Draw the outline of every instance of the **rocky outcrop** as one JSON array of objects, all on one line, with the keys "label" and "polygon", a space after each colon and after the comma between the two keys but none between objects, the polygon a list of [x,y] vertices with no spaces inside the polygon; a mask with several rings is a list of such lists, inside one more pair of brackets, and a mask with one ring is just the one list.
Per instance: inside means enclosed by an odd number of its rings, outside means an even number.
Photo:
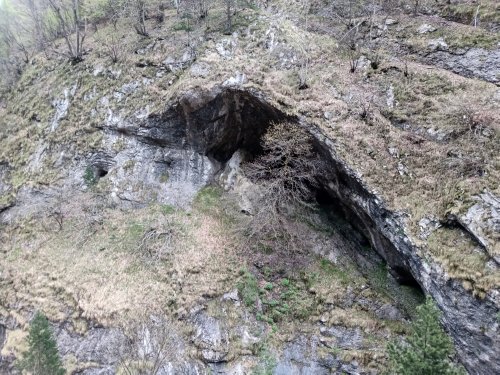
[{"label": "rocky outcrop", "polygon": [[421,256],[421,251],[405,233],[404,215],[387,209],[381,199],[363,183],[362,178],[353,171],[336,155],[334,143],[315,129],[318,147],[328,161],[329,169],[328,175],[323,177],[322,184],[330,196],[340,203],[348,220],[367,236],[372,246],[387,262],[401,282],[406,283],[417,282],[426,293],[432,296],[443,313],[443,324],[454,340],[461,361],[471,374],[493,374],[500,365],[500,347],[498,313],[500,304],[498,291],[494,290],[488,293],[484,299],[479,299],[464,289],[459,281],[450,279],[440,266],[428,258]]},{"label": "rocky outcrop", "polygon": [[[111,186],[111,196],[118,203],[142,204],[152,200],[182,204],[190,201],[198,189],[210,182],[238,150],[252,154],[260,152],[260,138],[270,123],[286,118],[283,113],[266,102],[262,94],[230,87],[218,86],[211,90],[191,90],[167,105],[164,112],[131,122],[122,122],[104,127],[105,140],[102,150],[85,155],[75,155],[65,184],[68,189],[85,187],[84,171],[89,169],[96,179],[106,179]],[[320,189],[343,208],[346,218],[361,232],[365,234],[373,248],[386,260],[393,272],[402,283],[417,283],[425,292],[433,297],[443,313],[443,324],[454,339],[461,360],[471,374],[492,374],[500,365],[500,347],[498,315],[499,297],[498,291],[490,291],[483,300],[477,298],[463,288],[459,282],[449,278],[439,265],[421,255],[421,251],[405,232],[405,215],[387,209],[383,201],[336,153],[334,143],[314,127],[302,120],[303,125],[315,136],[315,146],[325,160],[326,172],[320,178]],[[226,362],[229,351],[228,341],[221,323],[208,316],[200,315],[195,318],[197,334],[194,340],[203,361],[215,364]],[[43,204],[56,194],[48,190],[43,192],[28,191],[18,196],[19,206],[36,203],[36,195]],[[277,373],[297,370],[291,364],[300,362],[295,349],[291,347],[282,357]],[[84,358],[92,360],[71,336],[61,335],[59,340]],[[341,367],[333,363],[327,365],[305,359],[310,372]],[[471,229],[476,214],[465,215]],[[494,210],[483,206],[473,209],[475,213]],[[17,210],[12,209],[1,215],[13,215]],[[226,180],[231,180],[229,171]]]},{"label": "rocky outcrop", "polygon": [[466,213],[455,219],[485,248],[489,255],[494,259],[497,264],[500,264],[500,198],[488,191],[486,191],[475,198],[476,203],[469,208]]},{"label": "rocky outcrop", "polygon": [[[53,206],[62,195],[72,195],[75,190],[86,189],[103,179],[111,190],[111,199],[118,205],[142,205],[153,201],[184,207],[190,203],[198,190],[209,183],[227,160],[239,149],[257,152],[260,148],[260,137],[271,122],[284,118],[284,114],[270,105],[258,94],[222,85],[212,90],[191,90],[176,100],[166,104],[166,109],[163,113],[109,123],[102,129],[104,136],[101,149],[81,155],[75,152],[71,156],[67,151],[56,149],[44,152],[37,164],[44,163],[52,157],[53,166],[65,172],[61,186],[46,188],[22,188],[17,194],[18,204],[13,209],[12,204],[6,205],[5,209],[11,208],[0,217],[1,221],[9,221],[16,217],[40,211],[42,207]],[[0,167],[0,179],[3,172]]]},{"label": "rocky outcrop", "polygon": [[[497,318],[499,302],[497,291],[490,291],[483,300],[477,298],[463,288],[460,282],[449,278],[439,265],[421,256],[420,250],[405,232],[405,215],[387,210],[382,199],[365,185],[362,179],[336,155],[334,143],[313,127],[308,126],[316,139],[316,146],[325,159],[328,171],[321,179],[321,186],[333,199],[341,204],[350,222],[367,236],[372,246],[387,262],[402,283],[418,283],[425,292],[433,297],[443,313],[443,323],[454,339],[461,360],[471,373],[492,373],[494,368],[500,367],[500,341],[498,337],[499,324]],[[179,101],[185,126],[187,143],[195,150],[222,163],[228,161],[237,149],[259,152],[259,139],[268,124],[285,116],[266,103],[260,94],[218,87],[211,91],[192,91],[183,96]],[[161,128],[160,120],[153,128]],[[166,119],[171,119],[173,115],[164,115]],[[174,107],[174,111],[179,111],[180,107]],[[161,130],[154,133],[161,134]]]},{"label": "rocky outcrop", "polygon": [[423,58],[426,62],[451,71],[465,77],[472,77],[482,79],[491,83],[500,84],[499,65],[500,67],[500,49],[492,50],[488,50],[481,48],[473,48],[457,50],[450,50],[447,44],[442,40],[434,40],[429,43],[430,52],[426,52]]},{"label": "rocky outcrop", "polygon": [[194,325],[196,328],[196,333],[194,339],[194,343],[199,350],[201,359],[205,362],[212,363],[225,362],[229,353],[229,335],[228,331],[224,326],[224,322],[207,315],[203,312],[199,312],[194,318]]},{"label": "rocky outcrop", "polygon": [[98,363],[112,365],[118,363],[123,356],[123,351],[126,346],[126,337],[119,329],[99,328],[92,328],[84,336],[73,334],[69,331],[64,329],[57,330],[57,343],[60,350],[60,354],[63,356],[70,354],[76,357],[79,362],[86,363]]}]

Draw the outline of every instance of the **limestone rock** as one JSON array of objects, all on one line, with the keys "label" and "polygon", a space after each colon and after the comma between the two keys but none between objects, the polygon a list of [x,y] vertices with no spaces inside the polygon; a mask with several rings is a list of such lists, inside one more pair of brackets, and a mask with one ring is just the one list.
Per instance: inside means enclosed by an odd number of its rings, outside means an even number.
[{"label": "limestone rock", "polygon": [[440,38],[431,40],[428,43],[428,47],[432,50],[436,51],[437,50],[444,51],[448,50],[448,45],[441,36]]},{"label": "limestone rock", "polygon": [[245,74],[244,73],[236,72],[235,76],[231,77],[225,81],[224,80],[223,86],[240,86],[247,82],[247,78]]},{"label": "limestone rock", "polygon": [[432,233],[432,232],[441,227],[441,223],[440,222],[437,218],[433,217],[424,217],[419,221],[420,233],[420,238],[424,240],[428,238]]},{"label": "limestone rock", "polygon": [[223,40],[216,44],[216,50],[219,54],[221,56],[225,58],[231,58],[235,44],[233,40],[231,39],[223,39]]},{"label": "limestone rock", "polygon": [[477,203],[470,207],[465,214],[459,217],[460,222],[481,244],[494,259],[500,264],[500,198],[488,191],[486,191],[475,198]]},{"label": "limestone rock", "polygon": [[229,333],[226,328],[224,321],[222,321],[207,315],[202,311],[195,316],[193,320],[196,330],[193,339],[194,344],[198,347],[202,360],[208,363],[215,363],[224,361],[229,353]]},{"label": "limestone rock", "polygon": [[359,328],[352,329],[340,326],[334,326],[329,328],[323,327],[320,330],[321,335],[326,337],[330,337],[334,338],[334,347],[344,349],[361,349],[363,341],[363,336]]},{"label": "limestone rock", "polygon": [[447,69],[466,77],[474,77],[482,79],[492,83],[500,83],[500,77],[498,74],[498,68],[500,65],[500,47],[493,50],[488,50],[481,48],[471,48],[462,52],[449,50],[445,42],[441,38],[428,43],[432,51],[424,56],[424,60],[433,64],[439,67]]},{"label": "limestone rock", "polygon": [[403,316],[399,310],[394,306],[390,304],[385,304],[375,311],[376,315],[381,319],[388,320],[400,320],[404,317]]},{"label": "limestone rock", "polygon": [[59,351],[62,356],[69,354],[73,355],[81,362],[91,362],[110,365],[116,364],[120,359],[122,354],[121,351],[125,347],[126,337],[119,329],[94,328],[84,335],[73,334],[63,329],[56,333],[56,338]]},{"label": "limestone rock", "polygon": [[418,27],[417,32],[419,34],[423,34],[432,32],[436,31],[436,28],[428,24],[422,24],[422,25]]},{"label": "limestone rock", "polygon": [[63,90],[62,97],[55,98],[52,102],[52,105],[55,110],[55,113],[52,120],[51,125],[51,131],[54,132],[58,128],[60,120],[66,117],[71,102],[70,101],[74,95],[78,86],[76,84],[71,88],[67,88]]},{"label": "limestone rock", "polygon": [[210,67],[208,64],[201,62],[203,63],[196,63],[191,66],[190,70],[191,74],[195,77],[207,77],[210,72]]}]

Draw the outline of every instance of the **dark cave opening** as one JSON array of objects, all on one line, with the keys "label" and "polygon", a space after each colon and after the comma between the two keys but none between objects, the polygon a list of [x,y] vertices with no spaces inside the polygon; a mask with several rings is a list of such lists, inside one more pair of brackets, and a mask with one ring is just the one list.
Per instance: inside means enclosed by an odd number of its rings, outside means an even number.
[{"label": "dark cave opening", "polygon": [[268,103],[257,94],[247,91],[232,89],[226,89],[221,92],[203,106],[184,114],[187,127],[187,135],[188,141],[194,148],[199,150],[209,157],[222,163],[226,163],[237,150],[243,150],[251,157],[262,152],[261,141],[262,136],[272,123],[289,120],[289,116]]},{"label": "dark cave opening", "polygon": [[102,168],[98,168],[96,172],[96,176],[99,178],[105,177],[108,173],[108,171]]},{"label": "dark cave opening", "polygon": [[[228,162],[237,149],[243,151],[249,161],[263,152],[261,144],[262,136],[273,123],[286,122],[302,127],[311,134],[314,149],[323,166],[318,173],[316,185],[312,187],[313,193],[312,199],[326,215],[332,223],[342,229],[347,239],[355,242],[358,248],[371,248],[387,263],[391,273],[400,284],[419,287],[406,260],[385,235],[371,214],[355,200],[351,199],[350,195],[358,196],[363,201],[369,202],[372,198],[366,188],[348,172],[344,164],[333,158],[323,136],[310,124],[302,124],[298,118],[288,115],[268,102],[262,94],[247,90],[225,88],[212,96],[208,95],[202,105],[199,100],[204,94],[197,96],[187,96],[185,100],[181,101],[186,140],[191,147],[223,165]],[[382,210],[380,214],[382,218],[389,213]]]},{"label": "dark cave opening", "polygon": [[371,247],[369,239],[360,229],[361,225],[352,215],[348,215],[343,205],[338,200],[333,198],[325,189],[319,188],[315,191],[315,200],[317,205],[328,221],[337,226],[342,231],[344,235],[357,242],[358,245],[362,247]]},{"label": "dark cave opening", "polygon": [[[379,253],[372,242],[370,233],[376,228],[367,228],[367,219],[363,220],[356,212],[325,189],[319,188],[315,193],[315,199],[319,208],[325,215],[326,219],[340,231],[343,236],[356,243],[359,248],[368,249],[378,254],[382,259],[388,263],[388,271],[399,285],[407,286],[414,288],[416,292],[423,295],[424,293],[419,284],[414,277],[409,269],[400,261],[395,262],[392,257],[385,259],[384,255]],[[389,243],[385,246],[389,247]]]},{"label": "dark cave opening", "polygon": [[424,294],[420,286],[413,276],[408,270],[401,267],[395,266],[397,267],[391,267],[389,271],[399,284],[402,285],[407,286],[418,289],[423,294]]},{"label": "dark cave opening", "polygon": [[299,119],[288,116],[262,98],[259,94],[249,91],[226,89],[197,109],[185,114],[188,129],[187,133],[191,144],[196,148],[202,149],[205,154],[223,164],[227,162],[237,150],[243,150],[250,160],[263,152],[261,145],[262,136],[273,123],[285,121],[305,128],[312,136],[313,145],[322,166],[318,173],[316,186],[311,187],[313,194],[312,199],[332,224],[342,230],[346,238],[356,243],[358,248],[372,248],[388,265],[391,273],[400,284],[420,287],[413,276],[409,266],[388,238],[382,233],[373,220],[361,207],[355,207],[356,203],[349,200],[349,194],[353,193],[369,200],[369,194],[363,186],[346,171],[345,167],[332,157],[325,142],[321,140],[322,136],[316,132],[312,126],[300,123]]},{"label": "dark cave opening", "polygon": [[[315,200],[319,211],[330,226],[341,235],[354,245],[353,248],[358,250],[350,254],[352,259],[358,264],[362,273],[372,282],[371,278],[375,272],[379,272],[384,269],[387,276],[386,288],[390,288],[390,295],[394,302],[404,310],[409,316],[413,316],[412,303],[417,305],[421,303],[425,300],[425,293],[408,268],[400,265],[391,265],[384,257],[374,246],[371,241],[370,230],[367,229],[364,221],[347,205],[332,195],[332,193],[321,187],[315,191]],[[390,258],[390,262],[395,262]]]}]

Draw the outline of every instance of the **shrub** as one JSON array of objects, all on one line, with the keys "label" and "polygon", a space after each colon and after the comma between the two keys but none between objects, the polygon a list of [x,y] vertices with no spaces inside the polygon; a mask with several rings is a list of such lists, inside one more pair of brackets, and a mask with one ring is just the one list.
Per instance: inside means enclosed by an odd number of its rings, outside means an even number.
[{"label": "shrub", "polygon": [[259,296],[259,289],[258,285],[257,280],[253,274],[248,271],[244,271],[242,279],[238,284],[238,290],[242,298],[245,305],[249,307],[255,305],[256,302]]},{"label": "shrub", "polygon": [[95,175],[94,171],[92,167],[88,166],[89,167],[86,167],[83,177],[85,183],[89,188],[97,183],[97,179]]},{"label": "shrub", "polygon": [[42,313],[37,313],[31,323],[29,332],[28,341],[29,346],[28,350],[18,364],[21,369],[28,371],[34,375],[61,375],[65,374],[65,370],[62,365],[55,340],[50,329],[49,323],[46,317]]},{"label": "shrub", "polygon": [[391,364],[390,373],[401,375],[423,375],[446,374],[460,374],[464,373],[450,361],[450,357],[453,353],[453,346],[451,341],[442,328],[439,321],[440,313],[431,298],[428,297],[425,303],[418,307],[416,317],[412,324],[411,333],[405,342],[393,342],[389,344],[388,351]]}]

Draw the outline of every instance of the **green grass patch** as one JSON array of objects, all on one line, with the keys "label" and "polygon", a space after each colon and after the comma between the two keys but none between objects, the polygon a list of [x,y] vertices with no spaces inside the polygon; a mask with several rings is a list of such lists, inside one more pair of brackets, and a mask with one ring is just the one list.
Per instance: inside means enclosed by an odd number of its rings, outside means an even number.
[{"label": "green grass patch", "polygon": [[308,281],[293,281],[285,277],[275,284],[267,283],[264,288],[260,290],[263,308],[263,313],[258,315],[257,318],[270,324],[274,324],[287,319],[294,319],[303,320],[308,318],[315,304],[314,297],[307,291],[308,285]]},{"label": "green grass patch", "polygon": [[218,205],[221,199],[222,195],[222,189],[219,187],[212,186],[208,186],[201,189],[196,196],[194,202],[195,206],[199,209],[203,211],[209,211],[214,208]]},{"label": "green grass patch", "polygon": [[174,213],[175,213],[176,210],[174,206],[166,204],[164,204],[160,206],[160,212],[164,215],[170,215]]},{"label": "green grass patch", "polygon": [[372,284],[376,289],[385,291],[387,289],[389,277],[388,276],[387,266],[385,262],[382,262],[372,269],[369,276],[369,280],[370,280]]},{"label": "green grass patch", "polygon": [[173,25],[173,27],[172,27],[174,31],[181,31],[190,32],[194,30],[192,25],[192,21],[183,20]]},{"label": "green grass patch", "polygon": [[272,375],[277,364],[275,356],[274,356],[265,343],[259,347],[257,354],[259,361],[252,371],[251,375]]},{"label": "green grass patch", "polygon": [[242,277],[237,286],[242,299],[243,299],[244,304],[248,307],[254,306],[256,302],[259,297],[259,289],[257,280],[254,275],[250,272],[246,270],[241,270]]},{"label": "green grass patch", "polygon": [[[448,4],[442,8],[442,13],[444,17],[465,24],[473,24],[473,20],[478,10],[478,4],[474,3],[466,4],[468,3],[462,3],[460,4]],[[491,22],[492,23],[500,23],[500,5],[487,1],[480,5],[478,15],[478,20],[480,25]]]},{"label": "green grass patch", "polygon": [[84,181],[87,186],[88,187],[90,187],[95,186],[98,180],[96,176],[95,175],[93,168],[89,166],[87,166],[84,172],[83,177]]},{"label": "green grass patch", "polygon": [[339,266],[333,264],[327,260],[325,259],[321,259],[320,263],[320,267],[322,271],[326,273],[327,275],[332,276],[336,279],[337,279],[344,285],[345,285],[349,284],[351,279],[350,274],[348,269],[339,267]]}]

